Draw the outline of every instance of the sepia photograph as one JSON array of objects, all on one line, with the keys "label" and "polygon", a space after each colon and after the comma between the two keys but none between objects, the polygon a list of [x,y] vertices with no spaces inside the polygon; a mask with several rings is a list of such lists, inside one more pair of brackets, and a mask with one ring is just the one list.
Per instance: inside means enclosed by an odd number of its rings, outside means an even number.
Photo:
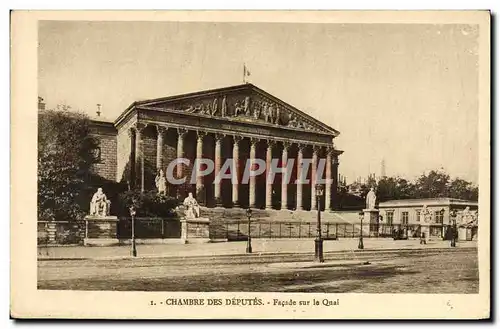
[{"label": "sepia photograph", "polygon": [[[32,90],[17,117],[29,118],[30,155],[13,146],[13,186],[29,180],[29,204],[18,198],[14,207],[30,215],[12,217],[12,241],[28,226],[33,233],[12,244],[12,258],[24,259],[24,265],[12,265],[12,273],[30,263],[30,287],[36,294],[52,296],[46,306],[30,302],[21,308],[20,317],[143,318],[356,318],[354,309],[361,299],[378,305],[357,313],[360,318],[426,317],[433,318],[485,318],[489,316],[490,163],[489,72],[490,13],[486,11],[452,12],[260,12],[151,12],[147,13],[77,12],[18,13],[19,24],[13,26],[13,47],[20,53],[24,46],[16,46],[16,32],[30,26],[29,66]],[[93,312],[92,303],[123,299],[124,304],[137,311],[125,314],[110,308]],[[401,310],[397,304],[406,299],[430,302],[412,310]],[[31,167],[25,176],[17,165],[25,158]],[[13,97],[27,98],[18,90],[13,82]],[[68,307],[51,314],[51,304]],[[396,306],[381,313],[385,303]],[[13,60],[14,83],[17,63]]]}]

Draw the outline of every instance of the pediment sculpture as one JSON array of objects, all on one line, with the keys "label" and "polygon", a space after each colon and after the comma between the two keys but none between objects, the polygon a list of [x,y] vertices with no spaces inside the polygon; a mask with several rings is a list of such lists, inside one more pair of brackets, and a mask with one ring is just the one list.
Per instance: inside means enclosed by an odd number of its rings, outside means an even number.
[{"label": "pediment sculpture", "polygon": [[321,132],[322,128],[310,122],[299,114],[292,112],[281,105],[273,101],[263,97],[238,96],[230,97],[224,95],[221,97],[207,98],[199,101],[181,104],[176,107],[176,110],[188,113],[206,115],[215,117],[242,118],[258,121],[281,126]]}]

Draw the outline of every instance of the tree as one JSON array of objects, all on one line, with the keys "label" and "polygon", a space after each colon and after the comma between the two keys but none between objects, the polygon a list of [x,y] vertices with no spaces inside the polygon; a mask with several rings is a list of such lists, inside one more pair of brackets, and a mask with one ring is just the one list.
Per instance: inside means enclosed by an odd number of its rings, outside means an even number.
[{"label": "tree", "polygon": [[38,216],[40,220],[74,220],[81,219],[85,212],[82,207],[89,200],[84,200],[82,191],[85,191],[85,182],[91,175],[91,167],[96,161],[94,154],[98,142],[90,135],[90,120],[85,114],[66,111],[69,107],[63,105],[62,109],[39,111],[38,142]]},{"label": "tree", "polygon": [[427,175],[424,173],[416,180],[417,197],[422,198],[428,198],[449,197],[449,188],[450,176],[444,172],[440,171],[432,170]]},{"label": "tree", "polygon": [[463,199],[468,200],[473,200],[478,201],[478,187],[473,185],[472,183],[459,178],[455,178],[449,185],[449,196],[453,198]]},{"label": "tree", "polygon": [[415,198],[417,194],[415,184],[403,178],[399,177],[383,177],[378,181],[376,190],[377,192],[377,199],[381,202],[391,200],[404,199]]}]

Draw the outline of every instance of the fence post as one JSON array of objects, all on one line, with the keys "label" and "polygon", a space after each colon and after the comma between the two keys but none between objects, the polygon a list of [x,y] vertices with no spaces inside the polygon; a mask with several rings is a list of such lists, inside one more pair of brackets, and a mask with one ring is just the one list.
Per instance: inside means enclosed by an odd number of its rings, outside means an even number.
[{"label": "fence post", "polygon": [[338,237],[338,223],[335,223],[335,237],[339,238]]},{"label": "fence post", "polygon": [[165,228],[164,230],[165,223],[165,219],[163,218],[161,218],[161,236],[163,240],[165,237]]},{"label": "fence post", "polygon": [[308,231],[308,236],[310,239],[311,235],[311,224],[309,221],[308,226],[309,226]]},{"label": "fence post", "polygon": [[355,236],[355,232],[354,234],[355,228],[355,224],[352,224],[352,236],[354,239]]},{"label": "fence post", "polygon": [[301,237],[301,223],[299,223],[299,227],[298,236],[299,240]]},{"label": "fence post", "polygon": [[260,221],[258,224],[258,238],[262,237],[261,236],[261,225],[262,225]]},{"label": "fence post", "polygon": [[269,225],[269,235],[270,233],[269,238],[272,238],[272,222],[270,222]]},{"label": "fence post", "polygon": [[237,225],[237,240],[239,240],[240,228],[240,223],[238,220]]},{"label": "fence post", "polygon": [[48,244],[55,244],[57,240],[56,239],[56,233],[57,229],[56,224],[55,222],[49,222],[48,221],[47,226]]}]

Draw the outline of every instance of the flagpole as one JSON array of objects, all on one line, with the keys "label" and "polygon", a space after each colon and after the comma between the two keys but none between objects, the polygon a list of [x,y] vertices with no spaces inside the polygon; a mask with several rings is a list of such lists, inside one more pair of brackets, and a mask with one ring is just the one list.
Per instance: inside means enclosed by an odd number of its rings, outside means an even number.
[{"label": "flagpole", "polygon": [[244,62],[243,78],[243,84],[247,83],[246,82],[245,80],[246,78],[246,66]]}]

